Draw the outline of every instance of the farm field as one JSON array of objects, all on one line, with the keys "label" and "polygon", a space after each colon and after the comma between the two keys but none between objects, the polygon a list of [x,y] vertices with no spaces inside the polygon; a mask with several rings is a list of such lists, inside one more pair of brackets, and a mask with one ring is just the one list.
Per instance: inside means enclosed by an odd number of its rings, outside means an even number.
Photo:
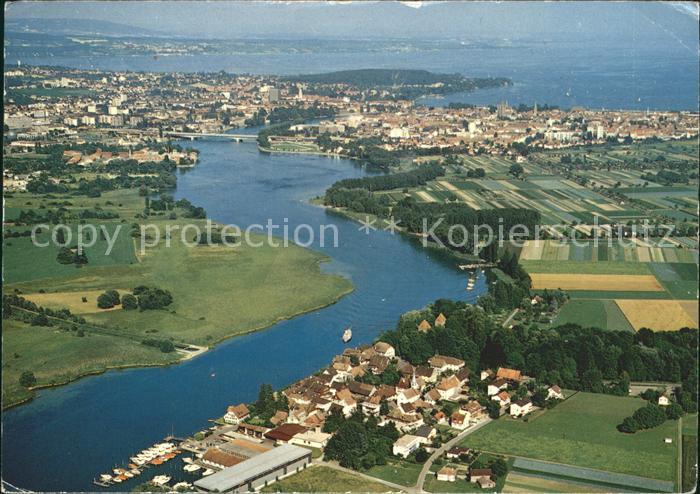
[{"label": "farm field", "polygon": [[[633,475],[643,472],[646,477],[673,482],[676,478],[678,429],[676,421],[669,421],[654,429],[630,435],[619,433],[615,427],[645,403],[641,399],[579,392],[552,409],[527,422],[504,417],[471,434],[461,444],[465,446],[494,453],[555,462],[570,465]],[[664,444],[664,437],[676,438],[673,444]]]},{"label": "farm field", "polygon": [[520,252],[520,259],[525,262],[550,261],[569,261],[579,263],[620,264],[649,263],[664,263],[697,264],[698,258],[698,250],[682,248],[672,244],[663,247],[656,245],[639,242],[635,243],[627,241],[620,243],[614,241],[609,245],[604,239],[598,242],[577,240],[576,243],[565,243],[555,240],[536,240],[534,241],[525,241]]},{"label": "farm field", "polygon": [[313,465],[296,474],[273,483],[261,489],[261,492],[364,492],[385,492],[389,489],[386,485],[325,466]]},{"label": "farm field", "polygon": [[433,493],[452,493],[475,492],[482,492],[482,490],[479,486],[468,481],[464,477],[464,475],[459,475],[455,482],[438,481],[434,474],[428,474],[425,480],[423,487],[425,491]]},{"label": "farm field", "polygon": [[520,473],[512,471],[508,475],[504,488],[502,492],[507,493],[531,493],[535,492],[552,493],[599,493],[610,492],[611,489],[582,482],[578,482],[561,479],[545,478],[530,474]]},{"label": "farm field", "polygon": [[553,326],[557,326],[570,323],[579,324],[584,324],[588,326],[600,328],[605,330],[624,331],[634,331],[634,329],[614,300],[580,299],[572,299],[565,304],[561,309],[553,323]]},{"label": "farm field", "polygon": [[88,374],[97,373],[113,367],[153,365],[162,365],[177,361],[181,355],[176,353],[163,353],[159,349],[124,338],[87,332],[81,337],[77,332],[60,330],[56,328],[37,327],[13,320],[3,320],[3,346],[2,395],[3,406],[9,406],[32,397],[34,393],[19,385],[19,376],[25,371],[33,372],[39,386],[43,386],[66,383]]},{"label": "farm field", "polygon": [[620,274],[616,275],[596,274],[570,274],[548,273],[530,273],[533,288],[537,290],[548,289],[576,290],[631,291],[648,291],[652,292],[663,291],[663,287],[653,275],[638,275]]},{"label": "farm field", "polygon": [[698,327],[698,308],[696,302],[682,302],[674,300],[616,300],[615,302],[634,329],[638,330],[644,327],[659,331],[670,331],[677,330],[683,327]]}]

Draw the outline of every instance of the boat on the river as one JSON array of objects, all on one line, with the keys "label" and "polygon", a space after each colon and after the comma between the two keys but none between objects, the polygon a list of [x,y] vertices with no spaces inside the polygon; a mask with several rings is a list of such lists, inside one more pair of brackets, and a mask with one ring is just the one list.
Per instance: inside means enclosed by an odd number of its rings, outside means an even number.
[{"label": "boat on the river", "polygon": [[192,463],[189,464],[184,466],[183,469],[185,471],[189,473],[193,473],[199,470],[200,470],[201,467],[199,465]]},{"label": "boat on the river", "polygon": [[342,336],[342,341],[345,343],[349,342],[352,338],[352,332],[351,327],[349,327],[345,329]]}]

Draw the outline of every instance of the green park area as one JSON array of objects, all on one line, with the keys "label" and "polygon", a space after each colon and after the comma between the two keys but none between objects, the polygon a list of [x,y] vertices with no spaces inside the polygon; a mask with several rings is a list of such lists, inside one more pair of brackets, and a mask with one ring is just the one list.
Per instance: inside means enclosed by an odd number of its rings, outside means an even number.
[{"label": "green park area", "polygon": [[[263,244],[259,248],[236,240],[234,245],[193,245],[195,229],[188,230],[183,238],[180,232],[187,225],[197,225],[205,233],[205,221],[184,218],[182,211],[177,211],[172,220],[159,216],[137,219],[134,214],[143,210],[144,199],[133,190],[106,193],[97,198],[70,197],[71,210],[96,209],[113,213],[118,217],[96,222],[96,226],[104,225],[107,235],[85,250],[88,263],[59,263],[59,247],[35,247],[28,236],[4,238],[5,293],[14,293],[42,307],[56,311],[67,309],[84,320],[80,323],[71,320],[67,325],[76,327],[88,338],[78,338],[76,330],[65,334],[56,328],[67,326],[58,319],[50,318],[52,327],[31,327],[31,336],[17,329],[11,338],[4,332],[3,361],[13,365],[3,382],[4,405],[10,405],[26,397],[29,392],[17,393],[17,375],[26,370],[34,373],[38,384],[65,382],[85,374],[115,366],[164,364],[176,360],[175,353],[163,353],[143,344],[144,340],[170,341],[177,346],[191,344],[209,347],[227,338],[268,327],[278,321],[331,304],[352,290],[352,284],[341,276],[322,273],[320,265],[328,259],[325,255],[293,245],[275,247],[268,244],[264,236],[252,236],[252,240]],[[168,292],[172,299],[167,306],[149,310],[126,310],[120,305],[104,309],[98,306],[98,297],[108,290],[115,290],[122,296],[143,285]],[[58,199],[16,193],[9,204],[18,211],[50,209]],[[120,345],[102,345],[97,356],[87,343],[117,336]],[[145,231],[149,247],[141,251],[139,229],[134,223],[154,225]],[[70,354],[65,368],[52,364],[54,357]],[[117,234],[111,254],[105,255],[106,238],[113,238]],[[32,229],[30,225],[18,225],[11,228],[22,232]],[[39,237],[40,241],[48,240],[49,232],[45,230]],[[166,234],[166,224],[171,227],[170,241]],[[70,228],[76,233],[79,221]],[[156,242],[156,230],[160,231],[160,240]],[[32,352],[25,351],[28,344],[34,348]],[[20,354],[19,360],[11,357],[16,353]]]},{"label": "green park area", "polygon": [[[638,398],[579,392],[553,408],[527,420],[504,417],[480,429],[466,438],[461,445],[480,450],[501,454],[611,472],[641,476],[667,481],[675,481],[677,477],[678,445],[678,423],[670,420],[653,429],[630,434],[620,433],[616,427],[625,418],[644,405],[644,401]],[[669,436],[674,442],[668,445],[663,441]]]},{"label": "green park area", "polygon": [[357,475],[334,469],[326,466],[314,465],[298,473],[262,488],[261,492],[386,492],[391,489],[383,484],[366,479]]}]

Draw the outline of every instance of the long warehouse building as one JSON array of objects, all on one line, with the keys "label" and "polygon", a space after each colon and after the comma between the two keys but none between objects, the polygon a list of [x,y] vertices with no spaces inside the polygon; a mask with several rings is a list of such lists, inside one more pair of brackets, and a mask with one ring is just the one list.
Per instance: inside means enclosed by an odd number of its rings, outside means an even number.
[{"label": "long warehouse building", "polygon": [[285,444],[206,477],[197,480],[194,484],[198,490],[208,492],[250,492],[282,477],[304,468],[312,461],[312,454],[310,450],[289,444]]}]

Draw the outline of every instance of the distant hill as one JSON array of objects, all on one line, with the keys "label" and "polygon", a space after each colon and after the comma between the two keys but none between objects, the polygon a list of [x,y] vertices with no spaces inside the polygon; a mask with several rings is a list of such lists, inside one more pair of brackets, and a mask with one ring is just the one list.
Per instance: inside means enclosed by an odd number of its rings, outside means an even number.
[{"label": "distant hill", "polygon": [[5,19],[5,33],[37,33],[53,35],[92,35],[112,37],[117,36],[148,37],[154,36],[161,37],[166,37],[167,33],[107,21],[87,19],[30,18]]},{"label": "distant hill", "polygon": [[397,89],[400,94],[407,97],[415,97],[419,96],[427,91],[436,94],[447,94],[456,92],[469,91],[482,88],[504,86],[511,84],[510,78],[471,78],[458,74],[442,74],[430,72],[425,70],[403,69],[358,69],[316,74],[306,74],[287,77],[284,79],[292,82],[324,84],[346,84],[362,88],[390,88]]}]

